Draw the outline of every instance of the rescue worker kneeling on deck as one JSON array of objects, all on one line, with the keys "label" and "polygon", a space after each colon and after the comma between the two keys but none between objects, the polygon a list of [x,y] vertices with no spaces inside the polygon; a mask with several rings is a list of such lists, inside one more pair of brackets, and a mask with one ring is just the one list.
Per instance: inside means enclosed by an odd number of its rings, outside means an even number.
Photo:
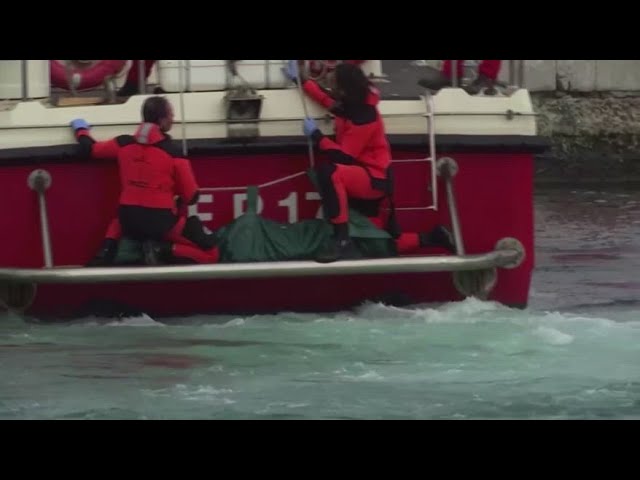
[{"label": "rescue worker kneeling on deck", "polygon": [[[107,141],[96,142],[89,134],[90,126],[84,119],[77,119],[71,122],[76,138],[87,155],[97,159],[107,159],[114,158],[118,160],[121,186],[117,226],[112,223],[109,230],[123,235],[142,243],[146,265],[181,260],[191,263],[217,263],[219,256],[214,235],[206,232],[198,217],[188,217],[178,214],[175,197],[180,197],[185,204],[197,203],[199,192],[189,160],[180,158],[168,133],[173,124],[173,109],[167,98],[155,96],[147,99],[142,106],[143,123],[138,127],[134,135],[123,135]],[[111,250],[101,254],[106,257],[114,257],[118,242],[105,245],[103,249]]]}]

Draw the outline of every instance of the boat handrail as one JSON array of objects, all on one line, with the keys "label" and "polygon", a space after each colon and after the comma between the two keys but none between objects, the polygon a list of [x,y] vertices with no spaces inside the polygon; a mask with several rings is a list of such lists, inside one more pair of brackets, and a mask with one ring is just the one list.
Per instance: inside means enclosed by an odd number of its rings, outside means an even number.
[{"label": "boat handrail", "polygon": [[[147,87],[145,71],[145,60],[137,60],[138,76],[138,91],[142,94],[146,93],[146,87]],[[135,59],[134,62],[130,68],[135,68],[136,63]]]},{"label": "boat handrail", "polygon": [[425,102],[429,141],[429,160],[431,164],[431,182],[432,204],[434,210],[438,212],[437,172],[436,165],[437,159],[436,154],[437,156],[435,129],[435,103],[431,94],[428,91],[425,95]]},{"label": "boat handrail", "polygon": [[[184,100],[185,86],[185,78],[184,80],[185,73],[184,68],[190,69],[190,66],[184,66],[184,60],[179,60],[179,91],[180,115],[182,135],[182,151],[184,156],[187,157],[188,153],[187,137],[186,132],[186,125],[185,104]],[[142,92],[143,90],[139,90]]]},{"label": "boat handrail", "polygon": [[[508,111],[504,112],[435,112],[433,116],[504,116],[509,117],[513,116],[532,117],[539,116],[539,113],[519,112]],[[242,123],[265,123],[288,122],[301,122],[305,117],[281,117],[279,118],[271,118],[249,119],[242,120]],[[133,120],[129,121],[108,122],[94,121],[91,122],[93,127],[136,126],[139,124],[139,120]],[[186,125],[204,124],[211,125],[234,123],[234,120],[218,119],[204,119],[200,120],[185,120]],[[383,114],[383,118],[394,118],[427,117],[426,113],[411,112],[413,113],[403,113],[387,113]],[[40,123],[35,126],[37,128],[45,128],[68,127],[67,123],[62,124],[58,123]],[[0,126],[0,130],[8,130],[24,128],[34,128],[34,125],[13,125],[11,126]],[[314,120],[327,121],[331,118],[328,114],[311,116]]]},{"label": "boat handrail", "polygon": [[38,169],[31,172],[27,181],[28,186],[37,193],[38,197],[40,222],[42,242],[42,246],[45,268],[53,268],[53,260],[46,200],[45,192],[50,187],[52,180],[51,175],[46,170]]},{"label": "boat handrail", "polygon": [[28,60],[21,60],[21,73],[22,79],[21,77],[22,93],[22,100],[25,101],[29,98],[28,95]]},{"label": "boat handrail", "polygon": [[457,255],[465,255],[464,244],[457,207],[453,183],[453,179],[456,175],[458,171],[458,164],[451,158],[445,157],[438,160],[438,172],[445,182],[447,197],[447,201],[453,232],[455,246]]},{"label": "boat handrail", "polygon": [[44,268],[0,268],[0,281],[15,283],[54,284],[86,284],[128,282],[154,282],[226,279],[300,277],[342,275],[364,275],[398,273],[457,272],[484,270],[495,268],[514,268],[520,265],[524,256],[524,251],[520,248],[500,248],[500,242],[495,251],[482,254],[463,256],[431,256],[344,260],[327,264],[323,264],[312,261],[293,261],[238,263],[223,263],[212,265],[127,266],[123,267],[106,267],[92,268],[86,267]]}]

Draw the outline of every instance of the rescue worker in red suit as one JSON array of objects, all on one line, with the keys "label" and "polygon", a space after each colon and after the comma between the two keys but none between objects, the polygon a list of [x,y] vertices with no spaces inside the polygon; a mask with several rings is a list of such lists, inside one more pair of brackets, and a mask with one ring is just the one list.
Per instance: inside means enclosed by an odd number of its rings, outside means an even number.
[{"label": "rescue worker in red suit", "polygon": [[[349,236],[348,217],[349,206],[365,205],[379,208],[381,202],[392,195],[393,182],[390,174],[391,150],[386,137],[383,120],[377,109],[380,98],[379,93],[369,81],[362,70],[356,65],[341,62],[335,69],[333,96],[325,91],[313,80],[300,78],[298,61],[291,60],[283,72],[294,82],[302,81],[303,89],[309,97],[331,112],[335,117],[336,141],[331,139],[320,131],[313,119],[304,119],[303,131],[321,151],[327,153],[330,161],[316,167],[325,216],[334,226],[334,239],[328,251],[320,253],[316,260],[322,264],[353,256],[354,246]],[[425,246],[451,247],[450,234],[439,225],[428,235],[424,236]]]},{"label": "rescue worker in red suit", "polygon": [[121,184],[118,218],[110,224],[102,250],[92,264],[110,264],[117,253],[117,242],[122,235],[142,243],[146,265],[164,262],[185,261],[191,263],[216,263],[220,258],[214,234],[207,233],[197,216],[189,217],[178,214],[175,198],[179,197],[186,205],[197,203],[199,192],[189,161],[180,157],[168,133],[173,123],[173,109],[167,98],[155,96],[145,100],[142,109],[143,122],[139,126],[134,135],[123,135],[107,141],[96,142],[89,134],[90,126],[84,119],[76,119],[70,123],[81,147],[87,155],[97,159],[118,159]]},{"label": "rescue worker in red suit", "polygon": [[[495,95],[496,91],[494,87],[501,68],[501,60],[481,60],[478,69],[478,76],[470,85],[463,87],[468,93],[474,95],[479,93],[482,89],[486,89],[487,94]],[[441,71],[428,66],[425,72],[425,76],[418,82],[421,87],[433,90],[439,90],[443,88],[452,86],[452,60],[444,60]],[[461,79],[464,74],[464,60],[456,60],[457,79]]]}]

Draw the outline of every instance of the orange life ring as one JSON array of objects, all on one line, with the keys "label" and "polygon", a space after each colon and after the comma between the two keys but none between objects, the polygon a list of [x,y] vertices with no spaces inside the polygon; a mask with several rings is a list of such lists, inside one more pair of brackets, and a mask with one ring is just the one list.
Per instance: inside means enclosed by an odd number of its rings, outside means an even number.
[{"label": "orange life ring", "polygon": [[334,70],[338,64],[342,62],[347,63],[351,63],[357,65],[359,65],[365,62],[365,60],[307,60],[303,62],[307,63],[308,73],[312,79],[321,79]]},{"label": "orange life ring", "polygon": [[72,61],[56,60],[50,60],[50,80],[53,87],[69,90],[84,90],[94,88],[100,86],[104,81],[106,77],[116,75],[121,72],[127,63],[127,60],[116,60],[82,61],[76,60]]}]

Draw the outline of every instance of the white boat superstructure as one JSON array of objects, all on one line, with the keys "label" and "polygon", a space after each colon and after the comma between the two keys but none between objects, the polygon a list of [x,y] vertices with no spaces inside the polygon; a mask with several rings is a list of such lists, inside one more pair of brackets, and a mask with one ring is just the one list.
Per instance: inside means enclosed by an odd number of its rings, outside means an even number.
[{"label": "white boat superstructure", "polygon": [[[231,137],[302,137],[300,121],[304,118],[305,109],[297,87],[281,81],[276,82],[270,78],[276,76],[282,64],[274,63],[261,78],[256,72],[246,75],[257,86],[277,85],[273,88],[256,89],[248,93],[259,105],[254,119],[245,112],[233,119],[232,107],[248,101],[246,96],[233,98],[230,90],[221,90],[229,83],[224,80],[223,61],[160,60],[158,66],[160,85],[174,106],[176,122],[172,135],[178,140],[207,139],[223,139]],[[108,138],[127,133],[140,122],[140,109],[147,95],[130,96],[124,103],[113,103],[67,106],[56,106],[51,100],[43,79],[46,61],[29,60],[26,67],[27,78],[24,85],[30,96],[23,98],[18,93],[17,72],[21,61],[1,61],[0,69],[0,98],[12,98],[0,102],[0,142],[4,149],[69,145],[75,143],[68,123],[75,118],[83,118],[90,122],[97,138]],[[426,93],[421,97],[407,100],[384,99],[379,106],[389,135],[423,135],[430,132],[424,118],[432,114],[437,120],[433,125],[435,135],[505,135],[536,136],[536,115],[527,89],[514,86],[496,96],[470,95],[460,88],[446,88],[434,95]],[[308,114],[318,120],[325,133],[331,133],[332,120],[325,110],[306,99]],[[182,84],[176,81],[175,62],[185,65]],[[219,62],[208,67],[186,67],[197,62]],[[376,66],[372,73],[380,77],[379,61],[372,61]],[[208,71],[210,79],[208,90],[204,82]],[[187,91],[195,81],[198,91]],[[246,88],[240,83],[237,88]]]}]

